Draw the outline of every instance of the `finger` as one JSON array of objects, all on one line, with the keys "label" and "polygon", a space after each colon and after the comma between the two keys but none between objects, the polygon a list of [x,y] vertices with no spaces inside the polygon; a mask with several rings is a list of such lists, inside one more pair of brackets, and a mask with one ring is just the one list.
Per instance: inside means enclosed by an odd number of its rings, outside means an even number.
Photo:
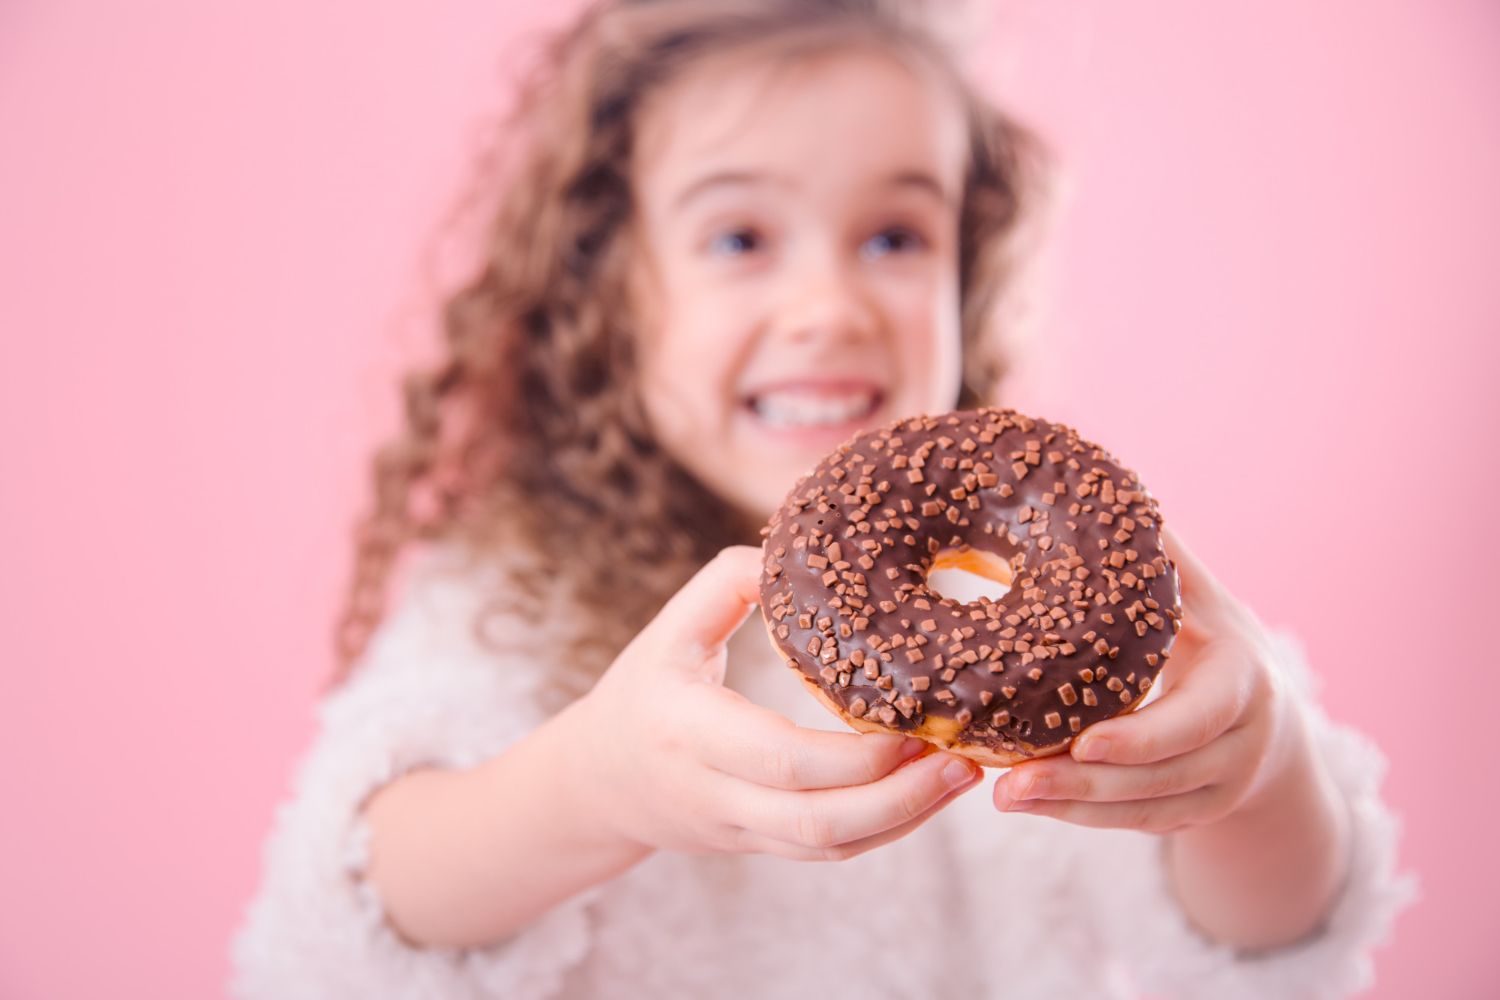
[{"label": "finger", "polygon": [[1181,583],[1182,602],[1200,613],[1212,607],[1214,597],[1222,591],[1221,584],[1205,565],[1188,547],[1175,531],[1163,524],[1161,530],[1168,556],[1176,565]]},{"label": "finger", "polygon": [[885,733],[833,732],[800,727],[787,718],[722,687],[704,689],[705,708],[689,713],[684,737],[693,741],[699,760],[721,772],[760,785],[789,790],[808,790],[858,785],[878,780],[931,745],[920,739]]},{"label": "finger", "polygon": [[1070,800],[1027,800],[1024,813],[1042,815],[1087,827],[1131,829],[1160,834],[1169,833],[1192,826],[1215,821],[1227,813],[1229,797],[1225,790],[1215,784],[1183,794],[1124,802],[1082,802]]},{"label": "finger", "polygon": [[1236,755],[1243,752],[1238,733],[1231,732],[1207,746],[1187,754],[1156,763],[1131,765],[1081,763],[1061,755],[1017,766],[996,782],[993,796],[998,809],[1006,812],[1015,802],[1033,799],[1119,802],[1162,797],[1189,792],[1221,781],[1232,771]]},{"label": "finger", "polygon": [[940,752],[921,757],[874,782],[842,788],[802,791],[774,789],[741,781],[736,783],[723,807],[726,818],[736,825],[777,840],[817,848],[833,847],[891,830],[923,814],[952,790],[976,782],[983,772],[976,764],[954,755]]},{"label": "finger", "polygon": [[1134,712],[1091,725],[1074,743],[1070,751],[1075,760],[1119,764],[1146,764],[1186,754],[1210,743],[1241,719],[1252,700],[1253,677],[1232,651],[1215,653],[1210,647],[1196,663],[1183,667],[1174,684],[1157,701]]},{"label": "finger", "polygon": [[737,545],[724,548],[673,595],[642,633],[656,647],[658,661],[696,667],[707,657],[721,647],[759,601],[759,578],[762,557],[761,550],[752,546]]},{"label": "finger", "polygon": [[743,850],[771,854],[795,860],[820,861],[839,861],[848,859],[906,836],[925,823],[958,797],[979,784],[977,780],[948,792],[926,811],[910,820],[882,832],[832,847],[818,848],[779,840],[748,830],[740,831],[740,844]]}]

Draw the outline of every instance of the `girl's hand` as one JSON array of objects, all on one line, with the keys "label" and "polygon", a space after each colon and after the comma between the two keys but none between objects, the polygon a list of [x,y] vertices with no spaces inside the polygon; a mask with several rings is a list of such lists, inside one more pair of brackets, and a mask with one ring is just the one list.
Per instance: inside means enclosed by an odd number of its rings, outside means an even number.
[{"label": "girl's hand", "polygon": [[892,734],[837,733],[806,729],[724,687],[725,642],[757,602],[762,553],[750,545],[727,548],[692,578],[620,654],[595,687],[572,707],[575,754],[569,770],[600,821],[636,845],[693,852],[760,852],[804,860],[844,860],[909,833],[982,776],[980,768],[960,757],[931,750],[929,743]]},{"label": "girl's hand", "polygon": [[1184,623],[1162,674],[1160,699],[1130,714],[1092,725],[1073,743],[1070,756],[1058,755],[1020,764],[995,783],[994,800],[999,810],[1033,812],[1087,826],[1128,828],[1163,834],[1214,822],[1248,806],[1299,753],[1298,713],[1271,664],[1269,642],[1257,619],[1216,581],[1173,532],[1164,530],[1168,551],[1177,564],[1182,587]]}]

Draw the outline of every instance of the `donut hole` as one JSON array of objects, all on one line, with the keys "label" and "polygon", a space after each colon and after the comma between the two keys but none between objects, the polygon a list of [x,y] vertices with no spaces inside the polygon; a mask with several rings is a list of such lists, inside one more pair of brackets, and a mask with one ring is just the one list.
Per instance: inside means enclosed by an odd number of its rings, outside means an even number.
[{"label": "donut hole", "polygon": [[998,555],[970,547],[941,549],[935,556],[927,577],[927,586],[941,599],[950,599],[963,604],[973,603],[983,597],[995,601],[1008,593],[1013,576],[1008,562]]}]

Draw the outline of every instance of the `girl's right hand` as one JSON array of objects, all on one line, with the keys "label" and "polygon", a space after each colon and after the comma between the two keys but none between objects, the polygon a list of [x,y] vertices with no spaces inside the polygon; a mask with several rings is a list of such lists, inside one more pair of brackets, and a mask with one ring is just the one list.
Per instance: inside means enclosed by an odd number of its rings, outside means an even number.
[{"label": "girl's right hand", "polygon": [[762,551],[749,545],[725,548],[677,593],[621,653],[593,689],[567,711],[575,723],[568,771],[587,807],[620,837],[640,846],[694,852],[762,852],[800,860],[843,860],[908,834],[983,775],[979,766],[920,741],[891,734],[836,733],[804,728],[724,687],[726,641],[757,603]]}]

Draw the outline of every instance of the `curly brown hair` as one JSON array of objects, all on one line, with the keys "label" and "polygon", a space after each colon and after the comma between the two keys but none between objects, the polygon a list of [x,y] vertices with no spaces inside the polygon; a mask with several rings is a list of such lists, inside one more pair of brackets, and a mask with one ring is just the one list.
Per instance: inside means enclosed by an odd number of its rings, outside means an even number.
[{"label": "curly brown hair", "polygon": [[475,562],[504,569],[504,581],[474,627],[483,639],[487,614],[539,603],[558,584],[579,625],[561,653],[556,687],[563,696],[578,695],[686,579],[724,545],[759,542],[759,525],[702,485],[659,445],[639,399],[626,271],[633,218],[629,166],[636,115],[644,100],[695,60],[754,44],[790,57],[859,40],[923,60],[946,76],[967,111],[970,139],[959,231],[963,379],[958,408],[993,402],[1010,365],[1009,331],[997,320],[1024,255],[1021,225],[1044,190],[1046,150],[1034,134],[991,104],[959,73],[927,5],[909,0],[612,0],[589,5],[571,28],[550,40],[501,132],[520,151],[508,170],[489,162],[480,184],[505,190],[490,218],[478,272],[445,301],[445,354],[437,365],[409,372],[404,379],[405,427],[373,456],[373,508],[357,525],[352,583],[337,629],[335,686],[349,674],[383,615],[386,591],[398,557],[411,541],[455,541]]}]

